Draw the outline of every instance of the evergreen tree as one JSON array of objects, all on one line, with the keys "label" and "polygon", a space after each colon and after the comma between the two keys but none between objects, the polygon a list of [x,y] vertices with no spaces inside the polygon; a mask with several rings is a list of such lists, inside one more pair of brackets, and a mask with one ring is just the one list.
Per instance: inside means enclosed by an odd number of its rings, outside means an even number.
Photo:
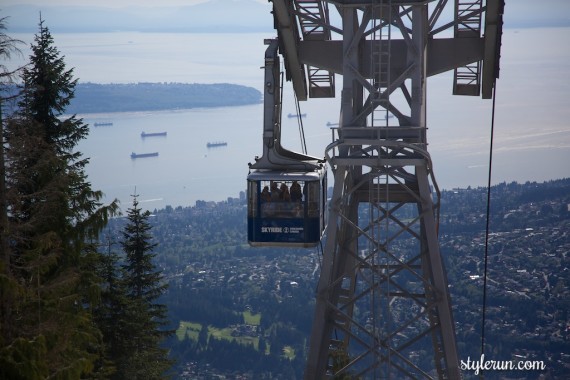
[{"label": "evergreen tree", "polygon": [[92,375],[101,354],[101,334],[93,323],[91,305],[97,300],[99,285],[93,270],[94,249],[89,241],[95,239],[117,208],[116,201],[106,207],[101,204],[102,192],[92,190],[84,170],[87,161],[75,150],[77,143],[88,134],[88,126],[74,116],[64,118],[63,114],[73,95],[76,82],[73,78],[73,69],[68,71],[48,29],[40,19],[39,29],[31,48],[30,64],[22,72],[23,94],[19,104],[19,111],[8,120],[4,133],[6,144],[6,192],[2,195],[7,207],[10,250],[7,260],[10,274],[18,281],[18,299],[12,306],[10,335],[0,342],[0,374],[12,379],[61,378],[77,378]]},{"label": "evergreen tree", "polygon": [[15,71],[9,71],[4,62],[9,60],[12,53],[20,53],[16,45],[22,42],[12,38],[5,33],[7,26],[7,18],[3,16],[0,20],[0,378],[7,378],[10,370],[4,368],[3,363],[6,359],[7,353],[6,345],[14,341],[15,331],[13,324],[13,311],[20,293],[20,289],[17,278],[13,275],[10,263],[9,227],[8,222],[5,174],[4,131],[5,121],[3,117],[3,108],[10,95],[7,89],[13,78]]},{"label": "evergreen tree", "polygon": [[265,340],[262,335],[260,338],[259,336],[258,350],[262,355],[266,355],[267,345]]},{"label": "evergreen tree", "polygon": [[23,41],[10,37],[9,35],[4,32],[7,30],[8,17],[1,17],[0,20],[0,80],[1,78],[0,84],[4,84],[11,81],[13,75],[19,71],[18,69],[12,71],[8,69],[4,62],[10,60],[12,53],[21,54],[21,52],[18,48],[18,45],[23,43]]},{"label": "evergreen tree", "polygon": [[116,370],[116,365],[122,357],[127,347],[128,342],[130,339],[126,326],[128,316],[128,302],[125,285],[122,279],[119,260],[119,255],[112,250],[112,244],[110,240],[107,243],[107,254],[100,254],[100,259],[95,263],[98,265],[97,272],[103,281],[101,285],[101,299],[94,312],[95,317],[95,321],[102,333],[104,342],[104,354],[100,360],[98,366],[102,372],[108,372],[107,377],[112,378]]},{"label": "evergreen tree", "polygon": [[133,206],[127,212],[128,221],[122,232],[123,238],[121,243],[125,256],[125,262],[123,266],[123,278],[129,303],[127,309],[126,330],[130,339],[122,357],[118,364],[118,378],[141,379],[161,379],[173,363],[167,358],[167,350],[159,346],[173,331],[165,330],[167,323],[167,309],[165,305],[158,303],[158,298],[167,290],[167,285],[164,281],[161,271],[157,269],[153,262],[154,255],[153,248],[157,245],[152,243],[151,226],[148,219],[151,214],[147,211],[143,212],[138,206],[137,195],[133,195]]},{"label": "evergreen tree", "polygon": [[199,332],[197,345],[199,350],[205,350],[208,344],[208,334],[209,330],[207,325],[206,324],[202,324],[200,332]]}]

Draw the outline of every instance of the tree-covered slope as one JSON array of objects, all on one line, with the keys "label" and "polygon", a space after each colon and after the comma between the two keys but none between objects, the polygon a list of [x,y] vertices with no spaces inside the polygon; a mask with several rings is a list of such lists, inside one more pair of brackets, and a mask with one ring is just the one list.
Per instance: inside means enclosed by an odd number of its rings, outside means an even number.
[{"label": "tree-covered slope", "polygon": [[[242,201],[233,198],[219,203],[198,201],[195,207],[156,210],[151,220],[156,247],[156,264],[163,269],[170,286],[162,301],[168,306],[170,320],[180,333],[167,343],[178,363],[180,378],[238,373],[249,379],[277,378],[274,373],[286,374],[283,379],[301,378],[310,334],[321,252],[317,249],[253,248],[247,246],[246,204]],[[492,187],[486,317],[486,358],[490,360],[543,360],[552,378],[563,378],[569,350],[570,273],[567,269],[570,261],[570,178],[542,183],[503,183]],[[439,246],[445,260],[453,305],[459,356],[461,360],[478,360],[480,356],[486,197],[486,187],[442,191]],[[214,328],[232,330],[235,341],[213,340],[200,347],[197,326],[194,337],[186,327],[190,323],[200,327],[209,326],[212,337]],[[239,343],[244,334],[240,316],[247,310],[260,316],[259,326],[246,336],[258,343],[253,347]],[[485,379],[514,378],[536,379],[548,371],[508,372],[486,371]],[[110,234],[124,221],[115,218],[110,224]],[[466,377],[474,375],[472,371],[463,371]],[[361,309],[359,314],[364,318],[367,314]]]},{"label": "tree-covered slope", "polygon": [[240,85],[224,83],[214,84],[157,83],[111,84],[81,83],[76,86],[75,97],[67,109],[67,113],[91,113],[114,112],[149,111],[176,109],[184,109],[206,107],[218,107],[256,104],[261,102],[261,93],[256,89]]}]

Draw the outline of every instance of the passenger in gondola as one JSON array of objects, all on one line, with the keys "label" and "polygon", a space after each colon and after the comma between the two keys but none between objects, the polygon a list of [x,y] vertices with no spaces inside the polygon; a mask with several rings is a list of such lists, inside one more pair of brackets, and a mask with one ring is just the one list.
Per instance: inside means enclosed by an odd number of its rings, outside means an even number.
[{"label": "passenger in gondola", "polygon": [[282,201],[289,202],[291,201],[291,198],[289,190],[286,184],[284,183],[283,182],[280,188],[280,197]]},{"label": "passenger in gondola", "polygon": [[271,195],[270,193],[271,201],[274,202],[279,201],[281,197],[279,187],[278,189],[278,184],[275,182],[271,182],[270,186],[271,188]]},{"label": "passenger in gondola", "polygon": [[293,181],[290,190],[291,201],[295,202],[299,202],[302,201],[302,192],[301,187],[297,181]]},{"label": "passenger in gondola", "polygon": [[271,195],[269,191],[269,187],[265,185],[261,193],[261,201],[264,202],[270,202],[271,200]]}]

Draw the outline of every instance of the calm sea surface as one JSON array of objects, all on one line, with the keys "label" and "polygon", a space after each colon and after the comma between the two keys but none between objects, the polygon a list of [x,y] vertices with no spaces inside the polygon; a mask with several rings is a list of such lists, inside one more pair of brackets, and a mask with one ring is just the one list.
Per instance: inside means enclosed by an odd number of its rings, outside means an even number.
[{"label": "calm sea surface", "polygon": [[[253,106],[149,112],[79,115],[92,126],[89,137],[78,147],[91,161],[87,171],[93,188],[103,190],[108,201],[117,197],[126,209],[130,204],[130,195],[137,192],[144,207],[148,209],[194,205],[196,200],[219,200],[238,196],[244,189],[249,163],[261,153],[262,107],[261,103]],[[570,90],[570,48],[551,41],[570,38],[570,28],[506,30],[503,40],[501,77],[498,83],[493,170],[493,182],[514,181],[540,181],[570,176],[570,108],[566,105]],[[208,83],[235,83],[263,89],[263,39],[274,36],[261,34],[189,34],[116,32],[89,34],[54,34],[55,43],[79,81],[102,83],[163,82]],[[428,136],[437,179],[441,188],[485,185],[488,168],[488,153],[492,101],[475,98],[451,96],[451,75],[444,74],[428,80]],[[339,95],[334,99],[312,99],[301,103],[302,113],[308,113],[303,122],[309,153],[321,157],[332,136],[326,122],[338,122]],[[284,118],[284,146],[300,152],[299,128],[296,119]],[[286,83],[283,113],[296,113],[290,83]],[[158,157],[130,159],[131,152],[141,153],[158,152]],[[142,132],[168,132],[166,137],[140,138]],[[206,143],[225,140],[227,147],[208,149]],[[16,34],[12,36],[31,43],[32,36]],[[112,126],[93,127],[95,122],[113,122]]]}]

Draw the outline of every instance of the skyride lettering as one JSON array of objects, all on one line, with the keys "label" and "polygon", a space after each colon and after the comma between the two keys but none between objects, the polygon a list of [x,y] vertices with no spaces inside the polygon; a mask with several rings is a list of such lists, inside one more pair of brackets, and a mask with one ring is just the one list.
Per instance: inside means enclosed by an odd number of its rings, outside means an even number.
[{"label": "skyride lettering", "polygon": [[298,234],[303,232],[303,227],[261,227],[261,233],[277,233],[294,234]]}]

